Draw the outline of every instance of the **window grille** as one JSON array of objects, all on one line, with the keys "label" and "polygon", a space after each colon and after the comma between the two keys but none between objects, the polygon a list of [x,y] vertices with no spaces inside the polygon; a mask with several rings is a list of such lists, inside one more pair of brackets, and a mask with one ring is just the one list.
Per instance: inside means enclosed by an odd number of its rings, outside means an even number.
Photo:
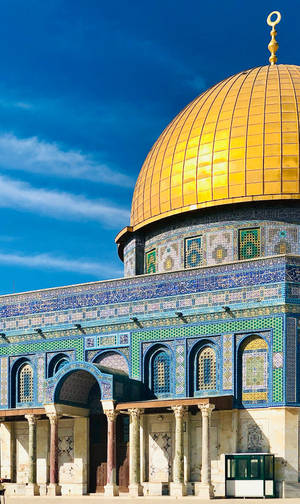
[{"label": "window grille", "polygon": [[197,267],[202,265],[203,261],[202,237],[202,236],[190,238],[185,239],[184,263],[184,267],[188,269],[189,268]]},{"label": "window grille", "polygon": [[19,374],[18,393],[18,403],[28,403],[33,402],[33,372],[32,368],[29,364],[25,364],[21,369]]},{"label": "window grille", "polygon": [[153,383],[152,385],[154,393],[158,394],[163,393],[170,393],[170,358],[167,352],[161,351],[154,356],[153,363]]},{"label": "window grille", "polygon": [[207,347],[200,351],[198,355],[198,390],[216,390],[216,360],[215,351],[211,347]]},{"label": "window grille", "polygon": [[156,271],[156,249],[154,249],[146,253],[145,258],[145,263],[146,261],[145,268],[145,273],[148,274],[155,273]]},{"label": "window grille", "polygon": [[260,256],[261,252],[261,237],[260,228],[254,228],[250,229],[243,229],[239,230],[239,259],[250,259],[255,258]]}]

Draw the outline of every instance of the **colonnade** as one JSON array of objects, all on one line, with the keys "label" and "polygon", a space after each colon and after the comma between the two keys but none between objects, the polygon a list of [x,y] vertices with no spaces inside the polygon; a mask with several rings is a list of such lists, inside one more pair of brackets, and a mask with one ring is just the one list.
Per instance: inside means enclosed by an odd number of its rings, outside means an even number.
[{"label": "colonnade", "polygon": [[[141,482],[141,463],[140,436],[140,424],[144,410],[139,408],[132,408],[127,410],[130,417],[130,430],[129,434],[130,444],[129,487],[129,495],[138,496],[143,494]],[[171,407],[175,418],[174,458],[173,473],[173,480],[170,484],[170,496],[186,496],[186,487],[184,481],[184,445],[183,441],[184,423],[184,415],[187,410],[186,406],[178,405]],[[203,498],[209,498],[213,496],[211,481],[210,436],[210,417],[215,405],[209,404],[199,404],[198,407],[202,414],[202,465],[201,482],[195,482],[195,494]],[[107,483],[104,489],[106,496],[118,496],[117,475],[116,444],[116,420],[119,413],[114,409],[103,409],[107,419]],[[59,416],[55,413],[46,413],[50,423],[50,452],[49,456],[50,468],[49,481],[47,488],[47,495],[59,495],[58,468],[58,422]],[[37,441],[36,436],[38,415],[28,414],[24,416],[28,422],[29,436],[28,457],[29,461],[28,482],[26,486],[26,494],[36,495],[38,492],[36,466]]]}]

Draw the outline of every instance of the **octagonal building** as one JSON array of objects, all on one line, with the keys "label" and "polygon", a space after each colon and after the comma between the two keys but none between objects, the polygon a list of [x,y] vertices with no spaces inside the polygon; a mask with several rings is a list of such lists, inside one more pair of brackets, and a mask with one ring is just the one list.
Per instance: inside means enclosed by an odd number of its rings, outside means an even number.
[{"label": "octagonal building", "polygon": [[196,495],[198,499],[229,496],[300,497],[299,412],[300,408],[299,304],[300,258],[300,195],[299,150],[300,66],[271,64],[241,72],[211,87],[183,109],[164,130],[148,154],[137,179],[132,202],[131,221],[116,237],[120,259],[124,262],[124,278],[4,296],[0,296],[0,343],[1,475],[8,494],[59,495],[96,493],[108,495]]}]

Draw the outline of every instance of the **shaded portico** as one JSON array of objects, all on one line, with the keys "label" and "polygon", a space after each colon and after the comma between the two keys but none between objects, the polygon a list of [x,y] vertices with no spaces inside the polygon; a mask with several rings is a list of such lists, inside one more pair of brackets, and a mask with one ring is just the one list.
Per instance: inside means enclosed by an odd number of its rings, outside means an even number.
[{"label": "shaded portico", "polygon": [[[169,485],[170,495],[178,497],[186,495],[187,491],[186,482],[187,477],[184,473],[184,432],[186,428],[187,413],[201,411],[202,425],[202,460],[201,481],[194,483],[195,495],[204,498],[211,498],[213,494],[211,480],[211,471],[210,422],[212,411],[232,410],[232,396],[220,396],[222,397],[202,398],[168,399],[130,402],[117,404],[116,411],[125,412],[130,415],[130,483],[129,488],[131,496],[136,496],[147,493],[151,495],[153,486],[155,494],[163,494],[163,483],[153,485],[149,484],[149,474],[147,478],[145,467],[148,463],[145,459],[144,420],[147,415],[156,414],[160,416],[164,414],[174,414],[174,453],[173,478]],[[146,493],[141,485],[146,478],[148,480]]]}]

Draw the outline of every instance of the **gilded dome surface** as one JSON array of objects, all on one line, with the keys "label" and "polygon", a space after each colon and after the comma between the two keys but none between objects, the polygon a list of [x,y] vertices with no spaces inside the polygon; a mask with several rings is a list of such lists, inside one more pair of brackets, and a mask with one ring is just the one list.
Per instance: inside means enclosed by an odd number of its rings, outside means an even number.
[{"label": "gilded dome surface", "polygon": [[142,167],[134,191],[131,215],[131,226],[135,229],[168,216],[197,209],[232,203],[300,198],[299,151],[300,67],[293,65],[269,65],[245,71],[228,78],[209,89],[184,108],[165,129],[150,151]]}]

